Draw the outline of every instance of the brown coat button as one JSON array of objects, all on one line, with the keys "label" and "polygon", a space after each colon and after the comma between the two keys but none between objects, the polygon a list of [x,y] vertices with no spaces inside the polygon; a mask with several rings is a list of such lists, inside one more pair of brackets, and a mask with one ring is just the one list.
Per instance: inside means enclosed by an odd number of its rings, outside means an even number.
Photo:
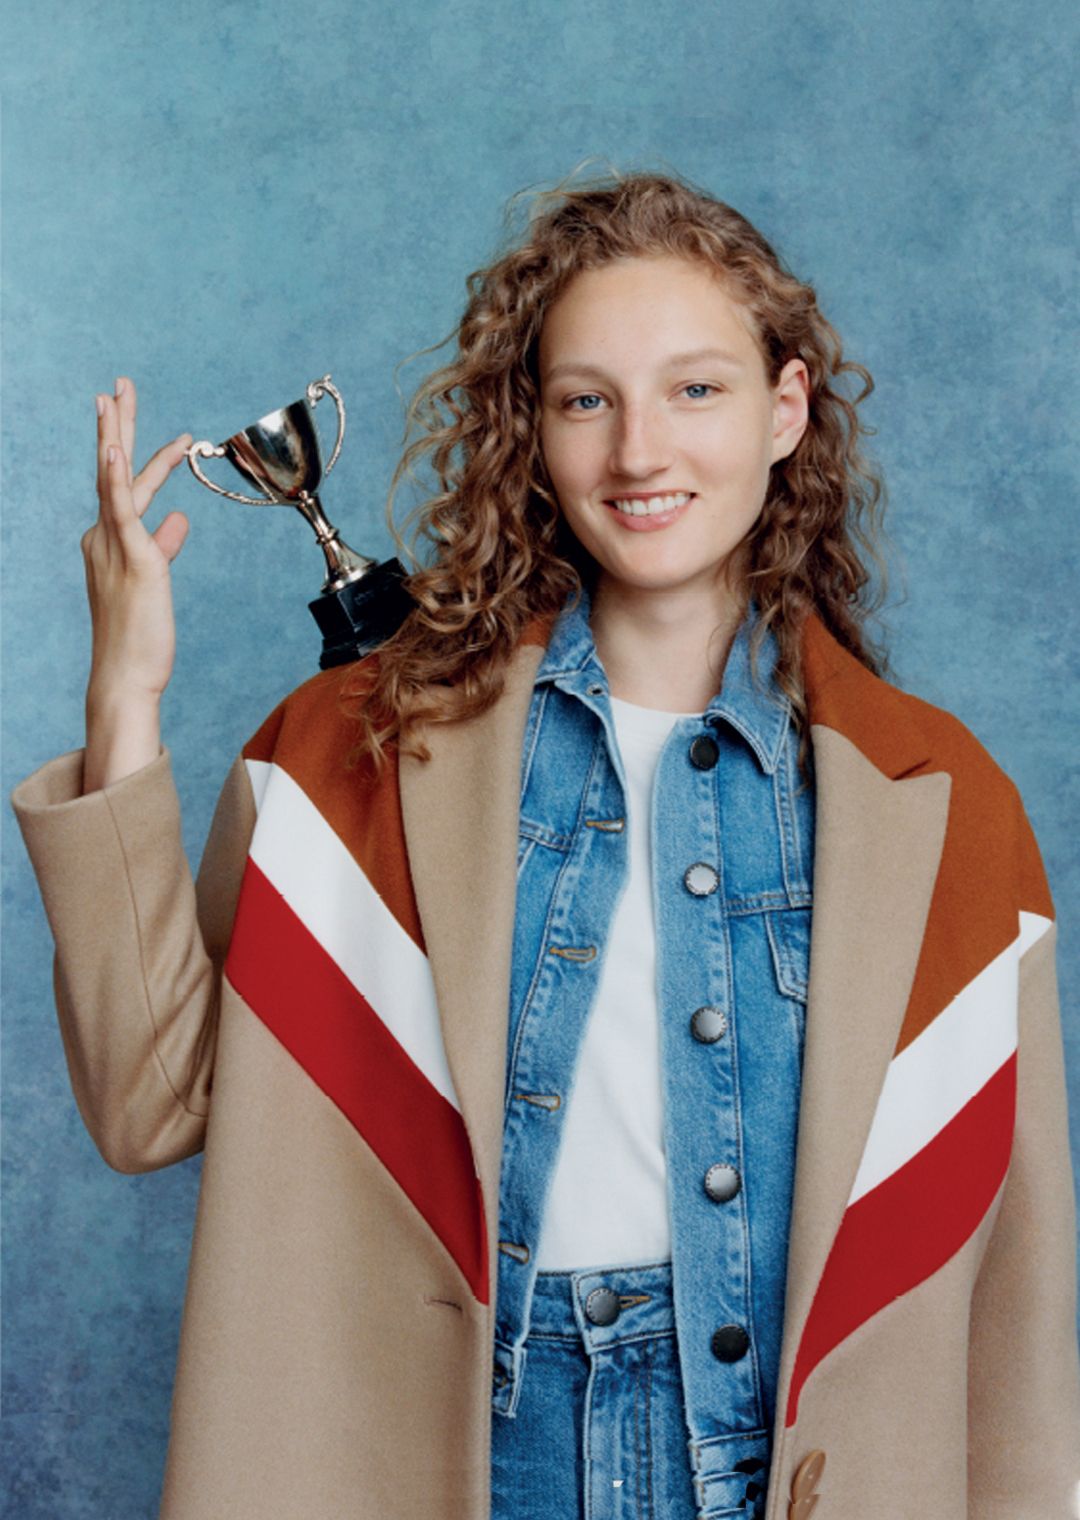
[{"label": "brown coat button", "polygon": [[808,1520],[817,1505],[819,1495],[815,1492],[825,1467],[826,1455],[823,1449],[812,1449],[800,1463],[793,1475],[791,1485],[791,1497],[787,1520]]}]

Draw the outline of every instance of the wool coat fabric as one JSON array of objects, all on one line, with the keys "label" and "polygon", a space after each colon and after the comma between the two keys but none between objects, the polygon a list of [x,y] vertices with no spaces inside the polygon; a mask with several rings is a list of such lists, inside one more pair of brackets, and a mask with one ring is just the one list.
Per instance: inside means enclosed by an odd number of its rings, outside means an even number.
[{"label": "wool coat fabric", "polygon": [[[159,1520],[488,1520],[495,1265],[521,750],[528,699],[551,624],[533,623],[513,655],[504,695],[478,719],[430,728],[431,761],[398,756],[382,777],[345,763],[358,731],[339,700],[360,667],[322,671],[284,699],[237,754],[221,793],[196,880],[185,857],[169,748],[136,773],[82,797],[82,750],[50,759],[11,793],[55,941],[54,991],[73,1094],[103,1159],[123,1173],[147,1172],[204,1153]],[[1075,1211],[1055,959],[1056,917],[1037,843],[1015,785],[959,719],[871,674],[812,613],[801,634],[816,783],[815,900],[786,1298],[767,1520],[1067,1520],[1080,1514],[1080,1366],[1076,1338]]]}]

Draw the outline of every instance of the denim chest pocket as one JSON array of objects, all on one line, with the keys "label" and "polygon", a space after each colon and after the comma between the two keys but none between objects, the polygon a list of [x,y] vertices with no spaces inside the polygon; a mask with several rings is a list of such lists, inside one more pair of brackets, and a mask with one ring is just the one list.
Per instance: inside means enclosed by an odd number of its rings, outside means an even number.
[{"label": "denim chest pocket", "polygon": [[788,908],[770,911],[765,914],[765,922],[778,988],[786,996],[805,1004],[807,1000],[812,912],[812,907]]}]

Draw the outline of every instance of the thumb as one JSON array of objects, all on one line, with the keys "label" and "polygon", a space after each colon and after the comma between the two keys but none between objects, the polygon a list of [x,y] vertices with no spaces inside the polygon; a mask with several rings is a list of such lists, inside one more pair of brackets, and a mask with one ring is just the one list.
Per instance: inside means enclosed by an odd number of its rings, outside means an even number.
[{"label": "thumb", "polygon": [[152,535],[159,548],[170,562],[175,559],[186,539],[191,524],[183,512],[174,511],[169,513]]}]

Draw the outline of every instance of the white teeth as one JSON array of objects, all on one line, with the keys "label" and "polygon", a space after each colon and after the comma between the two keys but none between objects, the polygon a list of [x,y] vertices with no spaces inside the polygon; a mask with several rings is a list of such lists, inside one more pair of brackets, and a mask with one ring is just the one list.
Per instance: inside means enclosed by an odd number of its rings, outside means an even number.
[{"label": "white teeth", "polygon": [[681,492],[671,495],[654,497],[647,500],[631,499],[615,499],[612,503],[619,511],[632,515],[656,515],[670,510],[691,500],[692,493]]}]

